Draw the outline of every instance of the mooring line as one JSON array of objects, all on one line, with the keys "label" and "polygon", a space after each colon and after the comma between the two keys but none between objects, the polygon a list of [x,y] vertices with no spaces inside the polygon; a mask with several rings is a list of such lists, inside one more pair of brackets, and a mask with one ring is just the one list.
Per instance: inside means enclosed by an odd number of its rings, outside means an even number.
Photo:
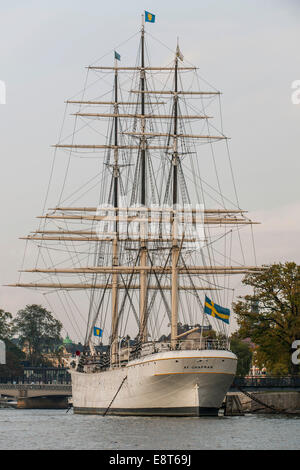
[{"label": "mooring line", "polygon": [[123,379],[116,393],[113,398],[108,407],[104,413],[103,416],[105,416],[110,408],[115,399],[124,383],[127,378],[127,374]]},{"label": "mooring line", "polygon": [[259,399],[255,397],[251,394],[244,390],[240,387],[239,386],[237,387],[240,392],[247,396],[254,401],[266,408],[268,408],[275,412],[279,414],[280,413],[294,415],[292,414],[296,414],[283,409],[277,409],[274,407],[263,402]]},{"label": "mooring line", "polygon": [[66,412],[67,414],[69,412],[72,407],[73,409],[73,405],[71,404],[70,403]]}]

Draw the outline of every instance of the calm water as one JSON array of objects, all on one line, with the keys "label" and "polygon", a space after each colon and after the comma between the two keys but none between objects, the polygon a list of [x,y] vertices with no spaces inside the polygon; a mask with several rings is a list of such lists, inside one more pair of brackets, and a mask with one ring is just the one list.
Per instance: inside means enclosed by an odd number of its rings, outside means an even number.
[{"label": "calm water", "polygon": [[160,449],[180,449],[184,450],[193,449],[300,449],[300,417],[293,417],[258,415],[249,415],[242,417],[197,418],[171,418],[91,416],[74,415],[71,409],[67,414],[65,410],[30,410],[0,409],[0,449],[114,449],[118,450],[147,449],[151,450]]}]

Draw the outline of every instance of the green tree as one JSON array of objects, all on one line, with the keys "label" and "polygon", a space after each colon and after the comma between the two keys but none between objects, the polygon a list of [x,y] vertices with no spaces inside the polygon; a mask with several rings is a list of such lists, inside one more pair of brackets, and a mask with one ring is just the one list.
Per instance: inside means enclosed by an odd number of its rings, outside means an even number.
[{"label": "green tree", "polygon": [[14,321],[15,332],[19,335],[19,341],[22,346],[26,346],[28,351],[28,359],[33,366],[48,361],[43,355],[43,353],[54,351],[58,343],[62,341],[61,334],[62,324],[52,316],[52,314],[40,305],[27,305],[25,309],[19,310]]},{"label": "green tree", "polygon": [[268,373],[283,375],[289,373],[295,374],[300,372],[298,367],[291,362],[292,344],[296,339],[300,339],[300,267],[292,262],[269,265],[260,272],[247,274],[243,281],[244,284],[253,288],[255,293],[240,298],[233,306],[239,326],[239,337],[249,337],[258,347],[256,353],[256,362],[259,367],[266,366]]},{"label": "green tree", "polygon": [[25,354],[11,341],[5,338],[6,352],[6,364],[0,366],[0,377],[14,377],[23,375],[23,367],[22,363],[25,359]]},{"label": "green tree", "polygon": [[249,374],[250,369],[252,360],[253,354],[248,344],[239,339],[236,335],[232,335],[230,342],[230,348],[232,352],[236,355],[238,359],[236,375],[243,377]]},{"label": "green tree", "polygon": [[5,340],[3,339],[8,339],[12,337],[12,327],[11,320],[12,322],[12,317],[11,313],[7,312],[6,312],[2,309],[0,309],[0,339]]},{"label": "green tree", "polygon": [[18,376],[22,375],[23,367],[21,361],[25,359],[25,356],[21,350],[11,341],[13,334],[13,326],[12,317],[11,313],[7,312],[0,308],[0,338],[5,342],[6,350],[6,364],[0,366],[0,377],[5,377]]}]

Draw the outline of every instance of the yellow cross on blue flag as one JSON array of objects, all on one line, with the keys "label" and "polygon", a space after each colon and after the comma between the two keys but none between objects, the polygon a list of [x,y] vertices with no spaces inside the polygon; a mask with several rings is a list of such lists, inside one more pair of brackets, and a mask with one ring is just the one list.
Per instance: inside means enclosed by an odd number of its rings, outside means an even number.
[{"label": "yellow cross on blue flag", "polygon": [[147,11],[145,11],[145,22],[149,22],[154,23],[155,21],[155,15]]},{"label": "yellow cross on blue flag", "polygon": [[230,310],[216,304],[210,299],[206,296],[205,297],[205,304],[204,313],[208,314],[228,324],[229,324]]},{"label": "yellow cross on blue flag", "polygon": [[103,332],[103,330],[98,327],[95,326],[94,329],[94,336],[96,336],[101,337]]}]

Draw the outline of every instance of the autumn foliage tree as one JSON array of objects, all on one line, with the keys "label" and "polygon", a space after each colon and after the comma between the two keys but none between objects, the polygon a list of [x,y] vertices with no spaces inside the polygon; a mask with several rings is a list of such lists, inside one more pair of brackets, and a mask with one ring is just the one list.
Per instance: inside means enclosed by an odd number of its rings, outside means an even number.
[{"label": "autumn foliage tree", "polygon": [[294,365],[291,360],[293,342],[300,337],[300,267],[291,261],[267,266],[260,272],[248,273],[243,281],[244,284],[253,288],[253,294],[240,297],[239,301],[233,305],[239,327],[239,337],[244,338],[249,337],[258,346],[256,352],[256,364],[261,367],[266,366],[268,373],[281,375],[300,373],[298,365]]}]

